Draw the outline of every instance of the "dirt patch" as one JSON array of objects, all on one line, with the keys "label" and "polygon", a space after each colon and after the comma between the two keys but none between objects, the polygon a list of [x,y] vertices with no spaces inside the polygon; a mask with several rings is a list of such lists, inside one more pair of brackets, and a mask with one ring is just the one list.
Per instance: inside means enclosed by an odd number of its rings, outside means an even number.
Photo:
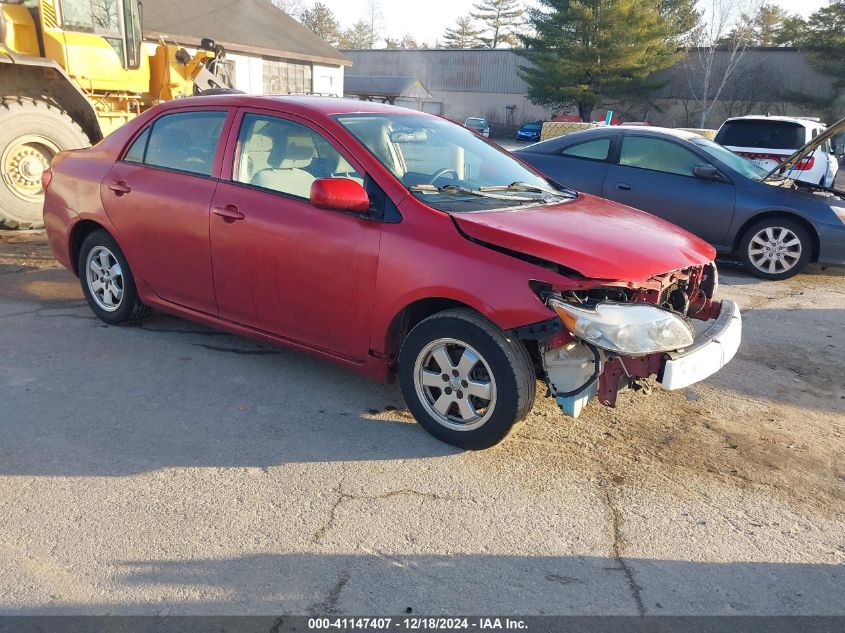
[{"label": "dirt patch", "polygon": [[0,273],[14,273],[37,269],[49,269],[62,267],[53,257],[44,231],[0,231]]}]

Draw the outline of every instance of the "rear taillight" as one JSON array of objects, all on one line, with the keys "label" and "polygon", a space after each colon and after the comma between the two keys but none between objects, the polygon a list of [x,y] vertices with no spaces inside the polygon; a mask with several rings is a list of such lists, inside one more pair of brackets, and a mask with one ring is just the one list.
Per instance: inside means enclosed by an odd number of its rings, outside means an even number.
[{"label": "rear taillight", "polygon": [[784,155],[773,153],[750,152],[746,152],[740,151],[738,154],[746,158],[753,160],[772,160],[778,162],[782,161],[789,157],[789,155]]},{"label": "rear taillight", "polygon": [[803,159],[797,163],[795,169],[800,170],[807,170],[812,169],[814,163],[814,159],[813,155]]},{"label": "rear taillight", "polygon": [[42,188],[46,191],[48,188],[52,179],[52,170],[48,168],[43,171],[41,178]]},{"label": "rear taillight", "polygon": [[[738,154],[751,160],[772,160],[778,163],[782,162],[790,156],[772,153],[748,152],[739,151]],[[814,162],[814,156],[810,156],[803,159],[793,167],[793,170],[802,171],[812,169]]]}]

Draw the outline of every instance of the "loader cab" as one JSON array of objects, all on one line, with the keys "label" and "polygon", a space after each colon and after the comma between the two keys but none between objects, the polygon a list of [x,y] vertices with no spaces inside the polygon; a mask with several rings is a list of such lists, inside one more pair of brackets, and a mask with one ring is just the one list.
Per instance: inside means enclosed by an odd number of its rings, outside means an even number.
[{"label": "loader cab", "polygon": [[146,92],[149,88],[149,76],[148,61],[144,58],[141,24],[141,3],[137,0],[43,0],[39,3],[43,43],[45,56],[57,60],[84,90],[96,91]]},{"label": "loader cab", "polygon": [[142,39],[140,13],[142,9],[138,0],[60,0],[63,28],[69,32],[95,34],[106,40],[118,56],[124,69],[137,69],[140,65],[140,58]]}]

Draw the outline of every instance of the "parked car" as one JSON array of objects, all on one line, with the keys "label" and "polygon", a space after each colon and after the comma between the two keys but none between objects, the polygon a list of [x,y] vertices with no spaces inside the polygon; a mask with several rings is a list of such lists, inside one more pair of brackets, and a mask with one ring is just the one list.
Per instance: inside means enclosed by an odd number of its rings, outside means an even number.
[{"label": "parked car", "polygon": [[[797,117],[773,117],[752,115],[727,119],[718,130],[715,141],[720,144],[748,159],[766,171],[770,171],[797,150],[825,131],[825,126],[817,120]],[[829,187],[833,185],[839,166],[832,144],[829,140],[820,144],[800,162],[792,167],[789,178]]]},{"label": "parked car", "polygon": [[770,173],[718,144],[693,133],[670,129],[620,126],[587,130],[548,140],[516,152],[519,157],[555,180],[582,191],[642,209],[683,227],[714,245],[719,254],[738,257],[749,272],[764,279],[784,279],[799,273],[808,263],[845,264],[845,194],[840,191],[791,179],[792,167],[835,133],[845,128],[844,119],[819,136]]},{"label": "parked car", "polygon": [[[78,276],[91,310],[106,323],[117,325],[141,319],[152,307],[232,332],[304,350],[384,381],[397,377],[409,409],[424,428],[443,441],[475,450],[497,444],[532,409],[537,376],[544,377],[565,414],[576,415],[594,395],[611,407],[620,388],[657,373],[665,389],[680,389],[713,373],[731,359],[740,343],[741,317],[734,302],[716,300],[717,280],[713,247],[685,231],[640,211],[554,185],[505,151],[459,125],[423,113],[367,102],[313,97],[266,97],[223,95],[175,100],[147,111],[92,148],[60,153],[45,177],[45,221],[52,249],[59,261]],[[697,337],[690,320],[709,322]]]},{"label": "parked car", "polygon": [[515,137],[517,141],[523,141],[536,142],[540,140],[542,128],[542,121],[536,121],[534,122],[530,122],[525,124],[518,129]]},{"label": "parked car", "polygon": [[480,135],[486,138],[490,137],[490,127],[488,122],[484,118],[474,117],[469,117],[464,121],[464,126],[470,129]]}]

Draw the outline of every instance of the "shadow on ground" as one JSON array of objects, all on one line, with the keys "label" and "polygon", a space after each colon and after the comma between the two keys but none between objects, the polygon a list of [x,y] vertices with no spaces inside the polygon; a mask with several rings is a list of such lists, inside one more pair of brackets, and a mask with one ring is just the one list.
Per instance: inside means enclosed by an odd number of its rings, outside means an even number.
[{"label": "shadow on ground", "polygon": [[[515,614],[650,615],[845,615],[845,576],[840,565],[751,562],[710,563],[588,556],[409,555],[374,553],[349,555],[312,553],[281,555],[252,555],[229,559],[129,561],[115,564],[116,593],[123,599],[115,603],[68,605],[17,609],[14,613],[227,614],[379,614],[383,615],[481,613],[491,612]],[[133,595],[149,596],[139,603],[131,599]]]}]

